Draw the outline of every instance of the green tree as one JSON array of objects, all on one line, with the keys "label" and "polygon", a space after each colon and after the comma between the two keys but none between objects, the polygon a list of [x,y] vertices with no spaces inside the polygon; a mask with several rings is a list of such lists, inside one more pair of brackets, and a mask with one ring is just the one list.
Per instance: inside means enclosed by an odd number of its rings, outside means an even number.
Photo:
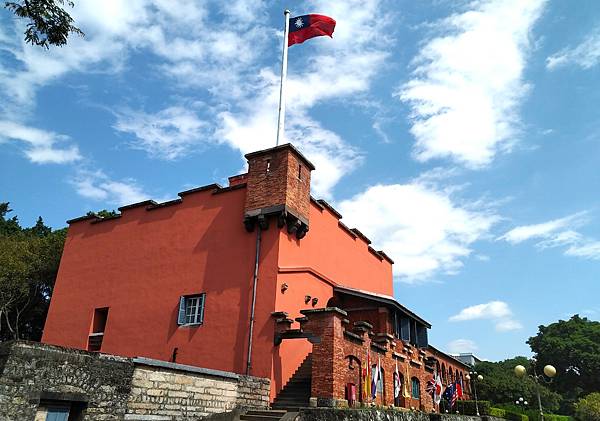
[{"label": "green tree", "polygon": [[539,387],[541,399],[545,411],[554,411],[558,409],[561,399],[560,395],[550,390],[544,385],[537,385],[531,377],[517,378],[514,373],[514,367],[517,365],[524,365],[530,373],[531,367],[531,361],[524,357],[517,357],[498,362],[482,362],[477,364],[476,368],[477,372],[483,375],[483,381],[478,381],[476,386],[478,397],[484,400],[488,400],[495,404],[513,405],[518,398],[522,397],[529,402],[531,407],[536,404],[536,389]]},{"label": "green tree", "polygon": [[17,16],[28,20],[29,22],[24,33],[24,38],[27,43],[44,47],[48,49],[50,45],[61,46],[66,44],[69,34],[73,33],[83,36],[84,34],[80,29],[73,25],[73,19],[63,8],[64,4],[74,8],[74,2],[70,0],[22,0],[20,1],[6,1],[4,7],[10,10]]},{"label": "green tree", "polygon": [[18,218],[15,216],[9,219],[6,219],[6,215],[12,211],[9,206],[9,203],[0,203],[0,235],[9,235],[18,233],[22,230],[18,222]]},{"label": "green tree", "polygon": [[36,340],[40,339],[62,252],[66,235],[66,229],[54,231],[45,225],[41,217],[32,228],[21,228],[16,217],[7,219],[6,215],[10,210],[7,203],[0,203],[0,341],[10,339],[27,339]]},{"label": "green tree", "polygon": [[579,399],[579,401],[575,403],[575,418],[579,421],[600,421],[600,393],[596,392],[588,395],[583,398]]},{"label": "green tree", "polygon": [[89,216],[94,216],[94,215],[100,218],[107,218],[117,216],[118,214],[115,210],[111,210],[103,209],[101,210],[96,212],[90,211],[88,211],[86,215]]},{"label": "green tree", "polygon": [[600,330],[600,322],[592,321],[574,314],[568,321],[560,320],[547,326],[539,326],[539,330],[536,336],[532,337],[527,341],[539,362],[540,368],[549,363],[556,367],[558,373],[550,387],[561,394],[565,399],[563,409],[570,412],[572,404],[584,395],[600,390]]}]

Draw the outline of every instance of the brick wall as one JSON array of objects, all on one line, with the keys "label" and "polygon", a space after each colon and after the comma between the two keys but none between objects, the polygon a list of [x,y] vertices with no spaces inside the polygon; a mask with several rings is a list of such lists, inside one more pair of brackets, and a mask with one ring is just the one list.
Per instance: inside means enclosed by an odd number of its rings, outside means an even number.
[{"label": "brick wall", "polygon": [[[312,404],[318,406],[347,406],[345,387],[348,382],[355,382],[360,397],[362,389],[362,372],[369,352],[372,365],[380,363],[383,373],[384,388],[382,393],[377,395],[374,403],[381,405],[394,405],[394,373],[397,365],[399,374],[404,378],[403,387],[407,390],[409,397],[402,396],[399,403],[401,407],[418,409],[430,412],[434,406],[431,396],[425,392],[427,380],[432,379],[434,370],[426,365],[428,358],[434,357],[445,365],[466,375],[466,366],[437,350],[433,352],[428,349],[420,349],[388,336],[377,335],[369,324],[359,323],[352,325],[346,317],[347,313],[337,308],[320,309],[300,311],[308,317],[302,325],[303,331],[312,333],[321,339],[313,345],[313,365],[311,393]],[[412,398],[412,378],[418,378],[420,387],[420,399]]]},{"label": "brick wall", "polygon": [[191,417],[199,417],[230,411],[234,409],[267,408],[269,401],[270,380],[266,379],[141,358],[133,359],[83,351],[36,343],[19,341],[0,344],[0,421],[45,419],[46,409],[51,406],[58,405],[70,406],[72,411],[80,413],[84,421],[117,420],[160,420],[167,421]]},{"label": "brick wall", "polygon": [[249,166],[246,182],[247,186],[247,194],[245,204],[245,213],[260,209],[264,209],[279,205],[285,206],[296,215],[308,222],[310,210],[310,178],[312,168],[290,145],[277,147],[247,155]]}]

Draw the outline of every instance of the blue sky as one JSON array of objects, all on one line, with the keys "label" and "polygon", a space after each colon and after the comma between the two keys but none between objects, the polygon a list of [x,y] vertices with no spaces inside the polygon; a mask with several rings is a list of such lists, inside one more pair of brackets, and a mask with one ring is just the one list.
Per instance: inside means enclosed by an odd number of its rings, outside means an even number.
[{"label": "blue sky", "polygon": [[[301,148],[316,165],[312,194],[336,205],[347,225],[356,226],[394,259],[396,297],[434,325],[430,334],[433,345],[451,352],[474,352],[482,358],[499,359],[530,352],[525,341],[539,326],[576,313],[599,319],[600,210],[598,158],[600,151],[600,3],[593,1],[563,2],[538,0],[476,1],[294,1],[291,16],[318,12],[338,20],[333,39],[321,37],[290,48],[286,139]],[[130,0],[126,1],[77,1],[72,13],[85,38],[72,37],[67,47],[44,50],[22,44],[23,24],[2,8],[0,14],[0,200],[9,202],[24,225],[31,225],[40,214],[52,227],[63,227],[66,220],[92,210],[111,208],[149,198],[173,199],[180,190],[217,181],[226,184],[226,177],[244,171],[243,153],[275,145],[283,2],[255,0],[205,1]]]}]

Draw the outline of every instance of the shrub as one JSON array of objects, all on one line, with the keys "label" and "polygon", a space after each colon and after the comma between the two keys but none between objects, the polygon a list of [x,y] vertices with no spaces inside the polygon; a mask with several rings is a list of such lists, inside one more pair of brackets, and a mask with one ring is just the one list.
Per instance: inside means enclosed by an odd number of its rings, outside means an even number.
[{"label": "shrub", "polygon": [[[455,410],[458,410],[461,414],[468,415],[477,415],[476,405],[474,400],[457,401],[457,403]],[[477,402],[478,406],[480,415],[489,415],[490,407],[490,401],[484,401],[480,400]]]},{"label": "shrub", "polygon": [[492,407],[489,411],[489,416],[491,416],[501,418],[506,418],[506,412],[504,409]]},{"label": "shrub", "polygon": [[529,421],[529,417],[526,415],[516,412],[508,410],[505,410],[505,417],[507,420],[514,421]]},{"label": "shrub", "polygon": [[600,393],[596,392],[588,395],[580,399],[574,404],[575,410],[575,418],[579,421],[600,421]]}]

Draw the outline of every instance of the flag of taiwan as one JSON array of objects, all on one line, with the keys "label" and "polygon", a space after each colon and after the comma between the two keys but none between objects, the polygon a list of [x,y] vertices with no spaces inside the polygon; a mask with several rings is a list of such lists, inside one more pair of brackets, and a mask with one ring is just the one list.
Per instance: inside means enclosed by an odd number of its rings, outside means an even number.
[{"label": "flag of taiwan", "polygon": [[313,14],[290,18],[289,24],[288,45],[289,46],[302,43],[306,40],[314,37],[327,35],[331,38],[335,28],[336,22],[335,20],[327,16],[314,14]]}]

